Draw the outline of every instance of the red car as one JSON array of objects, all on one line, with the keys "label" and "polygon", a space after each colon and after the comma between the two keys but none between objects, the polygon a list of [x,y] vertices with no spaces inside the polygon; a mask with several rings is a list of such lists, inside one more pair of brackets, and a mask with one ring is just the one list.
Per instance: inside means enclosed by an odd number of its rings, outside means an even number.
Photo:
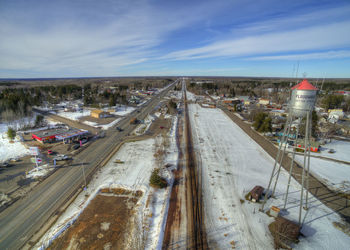
[{"label": "red car", "polygon": [[52,150],[48,150],[47,152],[50,156],[51,154],[52,156],[53,152]]}]

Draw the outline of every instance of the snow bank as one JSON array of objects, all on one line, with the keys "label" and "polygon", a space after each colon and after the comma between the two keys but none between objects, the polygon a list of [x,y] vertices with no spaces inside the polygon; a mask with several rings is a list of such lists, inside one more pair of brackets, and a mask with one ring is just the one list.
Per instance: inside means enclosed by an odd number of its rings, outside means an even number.
[{"label": "snow bank", "polygon": [[53,170],[53,167],[51,167],[47,164],[44,165],[36,167],[28,172],[26,175],[26,178],[31,178],[33,179],[46,176],[47,174]]}]

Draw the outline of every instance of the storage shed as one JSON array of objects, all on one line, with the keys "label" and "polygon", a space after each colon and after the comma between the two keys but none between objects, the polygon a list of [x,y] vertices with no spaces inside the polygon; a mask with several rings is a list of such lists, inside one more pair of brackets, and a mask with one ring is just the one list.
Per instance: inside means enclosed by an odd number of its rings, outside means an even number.
[{"label": "storage shed", "polygon": [[254,202],[258,202],[262,195],[264,190],[264,188],[260,186],[256,186],[249,192],[248,199]]}]

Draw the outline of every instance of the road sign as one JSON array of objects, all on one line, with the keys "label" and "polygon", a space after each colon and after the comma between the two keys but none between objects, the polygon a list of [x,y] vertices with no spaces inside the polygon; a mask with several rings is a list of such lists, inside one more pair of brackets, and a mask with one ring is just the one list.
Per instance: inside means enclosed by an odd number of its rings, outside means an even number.
[{"label": "road sign", "polygon": [[31,162],[34,163],[40,163],[38,164],[42,163],[42,159],[40,158],[31,158]]},{"label": "road sign", "polygon": [[39,151],[38,147],[29,147],[29,148],[31,155],[35,156],[39,155]]}]

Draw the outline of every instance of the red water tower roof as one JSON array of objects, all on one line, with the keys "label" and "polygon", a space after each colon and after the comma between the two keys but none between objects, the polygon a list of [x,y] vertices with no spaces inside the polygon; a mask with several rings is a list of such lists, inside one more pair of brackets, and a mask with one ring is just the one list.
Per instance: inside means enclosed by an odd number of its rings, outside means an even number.
[{"label": "red water tower roof", "polygon": [[293,87],[292,86],[292,90],[296,89],[299,90],[319,90],[315,87],[305,79],[303,81]]}]

